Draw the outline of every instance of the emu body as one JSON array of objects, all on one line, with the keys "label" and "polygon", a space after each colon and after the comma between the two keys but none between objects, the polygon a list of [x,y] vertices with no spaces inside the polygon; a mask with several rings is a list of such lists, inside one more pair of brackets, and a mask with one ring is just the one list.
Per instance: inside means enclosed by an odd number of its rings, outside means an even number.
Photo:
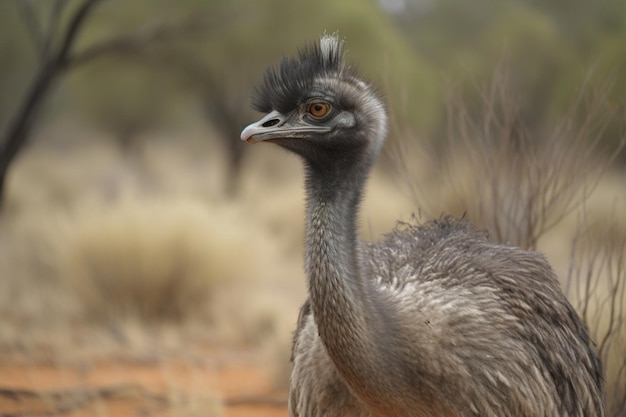
[{"label": "emu body", "polygon": [[306,223],[306,271],[309,296],[300,313],[293,343],[289,412],[291,417],[436,417],[440,416],[459,417],[601,417],[605,416],[601,366],[591,347],[587,330],[561,292],[554,272],[541,254],[494,243],[469,223],[446,217],[417,226],[402,225],[376,244],[363,244],[357,237],[358,209],[366,179],[386,137],[387,119],[384,103],[376,89],[359,77],[355,70],[343,62],[343,42],[331,36],[302,51],[297,59],[284,59],[278,69],[268,69],[264,81],[252,95],[253,106],[268,115],[244,129],[240,138],[251,143],[269,141],[301,156],[305,165],[307,202]]}]

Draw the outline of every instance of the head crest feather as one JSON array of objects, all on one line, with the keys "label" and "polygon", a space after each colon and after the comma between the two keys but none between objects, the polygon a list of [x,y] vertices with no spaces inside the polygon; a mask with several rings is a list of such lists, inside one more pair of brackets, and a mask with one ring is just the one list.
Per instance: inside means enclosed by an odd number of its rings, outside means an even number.
[{"label": "head crest feather", "polygon": [[344,41],[339,39],[336,35],[323,35],[319,42],[308,46],[300,50],[297,58],[283,58],[279,66],[266,69],[263,80],[253,91],[251,98],[252,107],[259,111],[267,113],[273,110],[286,113],[294,109],[312,87],[317,78],[332,76],[340,76],[347,68],[344,63]]}]

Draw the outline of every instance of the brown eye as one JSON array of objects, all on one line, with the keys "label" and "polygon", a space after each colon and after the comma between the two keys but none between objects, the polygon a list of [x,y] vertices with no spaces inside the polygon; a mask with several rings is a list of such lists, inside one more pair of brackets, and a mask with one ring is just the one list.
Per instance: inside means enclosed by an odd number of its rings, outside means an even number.
[{"label": "brown eye", "polygon": [[307,108],[307,112],[313,117],[317,119],[320,119],[324,117],[329,114],[331,107],[329,103],[323,102],[314,102],[309,104]]}]

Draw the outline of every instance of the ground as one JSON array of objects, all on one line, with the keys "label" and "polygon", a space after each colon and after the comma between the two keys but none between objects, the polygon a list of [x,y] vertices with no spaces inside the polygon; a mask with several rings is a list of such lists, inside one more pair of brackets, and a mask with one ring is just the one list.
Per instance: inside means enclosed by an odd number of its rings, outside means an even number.
[{"label": "ground", "polygon": [[241,417],[253,415],[259,417],[287,416],[286,391],[272,388],[271,373],[253,350],[224,350],[206,349],[204,354],[193,357],[175,357],[143,360],[118,358],[110,358],[88,363],[41,363],[10,361],[0,363],[0,417],[45,416],[114,416],[119,417],[142,416],[204,416]]}]

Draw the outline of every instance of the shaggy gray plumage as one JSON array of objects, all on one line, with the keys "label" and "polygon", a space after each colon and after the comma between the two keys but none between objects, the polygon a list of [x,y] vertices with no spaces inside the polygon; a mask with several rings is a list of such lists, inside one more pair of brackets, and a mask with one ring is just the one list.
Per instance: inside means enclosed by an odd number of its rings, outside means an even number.
[{"label": "shaggy gray plumage", "polygon": [[363,244],[357,238],[357,218],[362,189],[386,135],[386,109],[378,93],[343,62],[343,43],[333,35],[302,51],[297,60],[284,60],[279,70],[270,69],[252,99],[256,107],[270,114],[243,130],[241,139],[251,142],[270,141],[302,156],[305,165],[307,198],[306,267],[309,296],[301,311],[294,339],[289,412],[292,417],[422,417],[430,416],[605,417],[601,364],[591,348],[587,330],[561,292],[555,274],[541,254],[495,243],[467,222],[445,217],[419,226],[401,225],[379,243]]}]

